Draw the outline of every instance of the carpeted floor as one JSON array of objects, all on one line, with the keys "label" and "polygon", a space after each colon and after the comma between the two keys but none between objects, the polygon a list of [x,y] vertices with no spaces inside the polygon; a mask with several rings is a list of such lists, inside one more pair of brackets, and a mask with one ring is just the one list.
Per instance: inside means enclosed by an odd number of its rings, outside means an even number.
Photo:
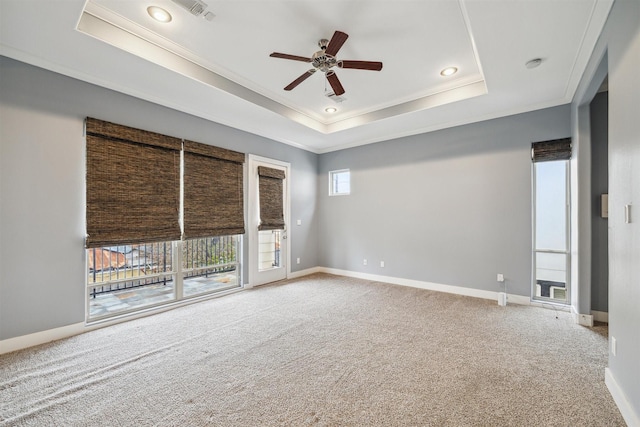
[{"label": "carpeted floor", "polygon": [[220,298],[83,334],[72,338],[0,356],[0,425],[23,426],[512,426],[625,426],[624,422],[604,383],[604,369],[607,363],[607,327],[584,328],[573,323],[569,313],[518,305],[499,307],[496,302],[329,275],[317,274]]}]

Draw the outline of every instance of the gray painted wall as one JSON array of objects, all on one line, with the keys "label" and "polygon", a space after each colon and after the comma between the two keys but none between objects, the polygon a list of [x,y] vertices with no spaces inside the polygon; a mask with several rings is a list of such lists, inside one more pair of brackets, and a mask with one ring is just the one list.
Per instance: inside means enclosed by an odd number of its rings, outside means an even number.
[{"label": "gray painted wall", "polygon": [[[638,117],[638,100],[640,96],[640,85],[637,80],[640,67],[640,3],[636,0],[616,0],[579,85],[572,106],[572,136],[577,142],[588,137],[588,131],[584,131],[580,111],[585,103],[591,102],[590,91],[601,84],[597,71],[603,58],[607,58],[608,65],[609,141],[609,305],[609,338],[615,337],[617,342],[617,355],[609,354],[609,373],[615,383],[609,386],[621,396],[616,402],[623,405],[623,412],[629,425],[640,425],[640,308],[640,184],[640,121]],[[632,222],[628,225],[624,220],[624,207],[628,204],[633,205]]]},{"label": "gray painted wall", "polygon": [[[493,291],[501,291],[496,279],[497,272],[505,275],[509,293],[527,296],[531,295],[531,167],[530,142],[568,137],[570,133],[570,106],[557,107],[320,155],[319,170],[319,227],[320,265],[331,268]],[[329,170],[351,169],[351,195],[329,197],[327,180]],[[385,268],[380,268],[380,261],[385,261]],[[365,257],[369,265],[362,265]]]},{"label": "gray painted wall", "polygon": [[[86,116],[284,161],[291,163],[291,210],[293,219],[302,219],[302,225],[293,227],[290,232],[292,258],[301,257],[301,264],[292,266],[293,271],[317,266],[316,184],[318,155],[312,153],[185,114],[109,90],[85,83],[0,56],[0,214],[0,340],[68,325],[84,321],[84,295],[85,273],[84,255],[85,217],[85,142],[83,136],[83,121]],[[248,242],[245,235],[244,257],[247,261]],[[244,277],[246,282],[248,262],[245,262]]]},{"label": "gray painted wall", "polygon": [[608,312],[608,277],[609,273],[608,262],[608,220],[601,217],[601,194],[608,194],[608,92],[600,92],[590,104],[591,144],[591,189],[592,211],[591,234],[591,309],[597,311]]}]

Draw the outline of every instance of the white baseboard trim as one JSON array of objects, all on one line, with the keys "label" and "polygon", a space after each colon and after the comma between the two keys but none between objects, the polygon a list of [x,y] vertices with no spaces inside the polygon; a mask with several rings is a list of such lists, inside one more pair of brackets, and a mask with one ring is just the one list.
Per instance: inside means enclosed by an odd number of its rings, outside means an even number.
[{"label": "white baseboard trim", "polygon": [[605,323],[609,323],[608,318],[608,312],[596,311],[591,311],[591,315],[593,316],[594,321],[602,322]]},{"label": "white baseboard trim", "polygon": [[577,311],[575,307],[576,306],[571,306],[571,311],[573,315],[574,319],[574,322],[582,326],[591,327],[593,327],[594,323],[594,316],[591,314],[582,314]]},{"label": "white baseboard trim", "polygon": [[[320,267],[315,267],[306,269],[294,272],[288,271],[287,276],[285,280],[294,279],[305,276],[320,272]],[[244,289],[251,289],[256,288],[262,286],[266,286],[276,282],[269,283],[265,283],[258,285],[253,285],[247,282],[244,286]]]},{"label": "white baseboard trim", "polygon": [[[380,282],[423,289],[454,294],[496,301],[498,301],[498,292],[481,290],[459,286],[448,285],[422,281],[370,274],[323,267],[319,267],[319,272]],[[507,303],[512,303],[520,305],[531,305],[530,297],[508,294],[507,299]]]},{"label": "white baseboard trim", "polygon": [[635,410],[630,403],[623,391],[618,384],[609,368],[605,368],[605,383],[613,399],[621,413],[625,421],[629,427],[640,427],[640,415]]},{"label": "white baseboard trim", "polygon": [[30,334],[4,340],[0,341],[0,354],[3,354],[46,343],[80,334],[86,331],[85,324],[83,322]]},{"label": "white baseboard trim", "polygon": [[294,279],[305,276],[321,272],[321,267],[314,267],[312,268],[306,269],[294,272],[289,272],[287,279]]},{"label": "white baseboard trim", "polygon": [[183,300],[142,310],[138,312],[101,320],[90,323],[83,322],[16,337],[0,341],[0,354],[3,354],[54,341],[61,339],[67,338],[97,329],[136,319],[146,317],[180,307],[224,296],[243,291],[245,288],[235,288],[227,291]]},{"label": "white baseboard trim", "polygon": [[507,299],[508,304],[509,302],[520,305],[537,305],[532,302],[530,297],[529,296],[525,296],[512,294],[508,294]]}]

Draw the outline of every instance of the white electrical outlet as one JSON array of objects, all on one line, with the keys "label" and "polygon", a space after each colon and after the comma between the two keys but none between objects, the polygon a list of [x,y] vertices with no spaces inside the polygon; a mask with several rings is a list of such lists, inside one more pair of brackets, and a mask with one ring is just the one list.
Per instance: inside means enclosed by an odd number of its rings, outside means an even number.
[{"label": "white electrical outlet", "polygon": [[303,223],[302,222],[299,218],[296,222],[297,226],[299,226]]},{"label": "white electrical outlet", "polygon": [[296,260],[297,264],[300,264],[300,259],[299,256]]},{"label": "white electrical outlet", "polygon": [[611,339],[611,352],[613,356],[616,356],[617,354],[617,343],[616,338],[612,336]]},{"label": "white electrical outlet", "polygon": [[502,273],[498,273],[497,276],[497,281],[500,282],[504,282],[505,278],[504,280],[504,275]]},{"label": "white electrical outlet", "polygon": [[380,261],[380,267],[384,268],[385,267],[385,263],[384,261]]},{"label": "white electrical outlet", "polygon": [[367,259],[364,259],[363,261],[363,265],[366,266],[368,264]]}]

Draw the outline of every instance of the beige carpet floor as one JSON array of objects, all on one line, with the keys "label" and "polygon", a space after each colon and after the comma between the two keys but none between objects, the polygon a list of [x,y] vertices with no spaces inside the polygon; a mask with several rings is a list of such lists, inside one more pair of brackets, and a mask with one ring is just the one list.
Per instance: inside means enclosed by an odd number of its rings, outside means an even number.
[{"label": "beige carpet floor", "polygon": [[329,275],[319,274],[247,291],[108,327],[64,340],[0,356],[0,426],[444,426],[621,426],[626,425],[603,383],[607,354],[606,326],[587,328],[573,324],[569,313],[526,306],[499,307],[496,302]]}]

